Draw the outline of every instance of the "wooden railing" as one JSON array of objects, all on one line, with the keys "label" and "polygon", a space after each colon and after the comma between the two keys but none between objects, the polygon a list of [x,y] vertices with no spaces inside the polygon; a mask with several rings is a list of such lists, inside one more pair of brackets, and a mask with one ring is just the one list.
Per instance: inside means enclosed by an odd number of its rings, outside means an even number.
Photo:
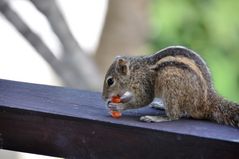
[{"label": "wooden railing", "polygon": [[151,108],[146,108],[128,111],[123,114],[122,118],[118,119],[114,119],[109,116],[99,93],[58,87],[26,83],[4,80],[0,80],[0,147],[3,149],[40,154],[59,157],[72,158],[96,159],[100,158],[107,159],[123,158],[136,159],[176,158],[180,159],[191,158],[189,159],[223,158],[232,159],[239,158],[239,129],[217,124],[211,122],[188,119],[184,119],[177,121],[158,123],[146,123],[138,121],[140,116],[146,114],[158,114],[163,113]]}]

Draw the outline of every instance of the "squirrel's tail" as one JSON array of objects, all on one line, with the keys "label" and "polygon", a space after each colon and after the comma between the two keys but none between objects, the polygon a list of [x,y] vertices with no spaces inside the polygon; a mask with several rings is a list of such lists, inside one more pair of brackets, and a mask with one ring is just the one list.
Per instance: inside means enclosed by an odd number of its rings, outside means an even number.
[{"label": "squirrel's tail", "polygon": [[239,127],[239,104],[232,102],[227,100],[222,97],[216,96],[212,103],[212,112],[211,116],[212,120],[215,120],[216,122],[224,124],[229,125],[236,127]]}]

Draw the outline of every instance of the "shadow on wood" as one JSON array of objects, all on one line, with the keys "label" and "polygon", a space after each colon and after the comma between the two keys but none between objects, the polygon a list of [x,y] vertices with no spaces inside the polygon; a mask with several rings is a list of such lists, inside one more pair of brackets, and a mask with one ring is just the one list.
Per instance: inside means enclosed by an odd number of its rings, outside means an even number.
[{"label": "shadow on wood", "polygon": [[194,159],[199,158],[235,158],[238,156],[239,142],[239,129],[234,128],[205,121],[193,120],[183,120],[160,123],[144,123],[139,121],[139,117],[144,114],[158,114],[163,112],[146,107],[142,109],[128,111],[124,113],[122,118],[118,119],[111,118],[106,109],[99,93],[49,86],[10,81],[4,80],[0,80],[0,146],[4,149],[33,153],[59,157],[92,159],[101,158],[145,158],[184,158],[190,158]]}]

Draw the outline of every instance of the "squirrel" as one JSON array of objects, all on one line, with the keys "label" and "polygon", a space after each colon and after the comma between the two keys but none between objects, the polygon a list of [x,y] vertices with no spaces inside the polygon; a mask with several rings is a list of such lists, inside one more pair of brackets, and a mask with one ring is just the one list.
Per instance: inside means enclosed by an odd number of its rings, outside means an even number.
[{"label": "squirrel", "polygon": [[[148,115],[140,117],[140,120],[148,122],[157,122],[177,120],[183,117],[189,118],[210,120],[222,124],[230,125],[235,127],[239,127],[239,104],[229,101],[218,95],[214,88],[211,77],[211,74],[207,65],[203,59],[195,52],[183,46],[171,46],[157,52],[154,55],[133,57],[123,56],[117,56],[109,68],[105,76],[102,95],[103,99],[107,102],[109,109],[114,110],[121,111],[143,107],[149,105],[155,98],[159,98],[162,100],[165,110],[166,116],[150,116]],[[113,96],[119,96],[123,98],[120,103],[111,103],[110,99]],[[123,94],[127,92],[127,96]]]}]

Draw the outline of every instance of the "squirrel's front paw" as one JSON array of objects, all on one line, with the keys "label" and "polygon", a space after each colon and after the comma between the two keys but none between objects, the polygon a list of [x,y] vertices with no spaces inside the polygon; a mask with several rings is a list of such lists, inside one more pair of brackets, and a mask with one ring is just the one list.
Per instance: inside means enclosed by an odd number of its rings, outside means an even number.
[{"label": "squirrel's front paw", "polygon": [[107,106],[109,110],[114,111],[119,111],[120,112],[124,110],[124,105],[121,103],[108,103]]},{"label": "squirrel's front paw", "polygon": [[149,122],[159,122],[172,121],[166,116],[153,116],[145,115],[147,116],[142,116],[140,117],[140,121]]}]

